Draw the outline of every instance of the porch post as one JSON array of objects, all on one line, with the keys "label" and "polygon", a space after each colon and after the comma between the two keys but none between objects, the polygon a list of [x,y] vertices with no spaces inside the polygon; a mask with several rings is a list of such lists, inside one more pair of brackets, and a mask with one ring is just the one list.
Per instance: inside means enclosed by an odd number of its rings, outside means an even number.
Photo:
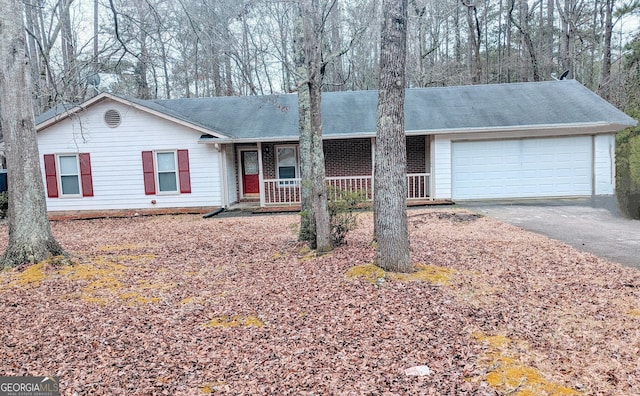
[{"label": "porch post", "polygon": [[425,160],[425,172],[429,173],[430,171],[430,136],[425,134],[424,138],[425,148],[424,152]]},{"label": "porch post", "polygon": [[429,163],[430,182],[429,189],[430,187],[429,194],[429,198],[434,201],[435,198],[435,180],[436,176],[435,169],[435,154],[436,156],[435,149],[435,135],[429,135],[429,152],[430,150]]},{"label": "porch post", "polygon": [[221,206],[228,209],[229,201],[229,194],[228,190],[229,188],[228,184],[227,165],[227,155],[226,145],[216,145],[219,146],[215,149],[219,152],[219,165],[221,170],[222,176],[222,181],[221,179],[222,187],[222,197]]},{"label": "porch post", "polygon": [[263,171],[262,148],[261,142],[257,142],[258,159],[259,171],[259,189],[260,203],[260,207],[264,207],[265,205],[264,179]]},{"label": "porch post", "polygon": [[376,140],[375,136],[370,138],[371,144],[371,155],[372,159],[371,170],[372,168],[371,175],[371,188],[372,200],[373,198],[374,192],[375,186],[374,188],[375,176],[375,160],[376,144]]}]

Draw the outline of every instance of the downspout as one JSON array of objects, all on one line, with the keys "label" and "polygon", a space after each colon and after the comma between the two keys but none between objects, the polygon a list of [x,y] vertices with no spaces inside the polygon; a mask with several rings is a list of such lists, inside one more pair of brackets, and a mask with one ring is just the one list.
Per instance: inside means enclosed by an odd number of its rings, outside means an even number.
[{"label": "downspout", "polygon": [[222,208],[227,208],[229,204],[228,179],[227,171],[226,150],[227,145],[220,145],[218,149],[220,153],[219,160],[222,177],[222,189],[221,194],[222,192],[221,200]]},{"label": "downspout", "polygon": [[611,173],[612,188],[612,192],[615,197],[616,193],[616,161],[615,157],[616,153],[615,148],[615,134],[610,136],[608,142],[609,154],[609,158]]},{"label": "downspout", "polygon": [[591,158],[592,162],[591,171],[592,195],[593,198],[596,194],[596,181],[597,183],[596,176],[596,135],[591,135],[591,144],[592,148],[591,153]]}]

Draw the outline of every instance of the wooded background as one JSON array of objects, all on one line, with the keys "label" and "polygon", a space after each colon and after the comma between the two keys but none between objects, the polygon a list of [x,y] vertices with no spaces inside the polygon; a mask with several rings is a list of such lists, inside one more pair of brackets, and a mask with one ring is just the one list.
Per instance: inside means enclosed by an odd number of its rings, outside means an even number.
[{"label": "wooded background", "polygon": [[[162,98],[268,94],[296,91],[294,32],[298,4],[293,0],[94,0],[93,4],[76,0],[34,0],[25,5],[29,49],[39,101],[37,111],[42,111],[61,101],[76,102],[94,94],[96,89],[147,98]],[[603,0],[414,0],[409,2],[409,25],[407,71],[407,86],[418,87],[545,80],[559,77],[564,72],[624,108],[629,99],[622,89],[635,60],[637,43],[636,15],[639,1]],[[324,0],[325,36],[321,39],[327,54],[350,48],[344,56],[336,58],[327,68],[324,91],[376,89],[381,15],[380,0]]]}]

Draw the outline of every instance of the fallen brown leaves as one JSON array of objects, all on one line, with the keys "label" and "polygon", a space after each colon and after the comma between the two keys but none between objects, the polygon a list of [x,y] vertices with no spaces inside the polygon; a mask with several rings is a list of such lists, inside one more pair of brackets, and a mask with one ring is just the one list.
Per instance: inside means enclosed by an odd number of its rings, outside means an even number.
[{"label": "fallen brown leaves", "polygon": [[[144,395],[267,394],[366,394],[479,395],[578,392],[585,394],[640,394],[640,273],[577,251],[561,243],[488,219],[449,210],[422,209],[409,211],[412,259],[429,269],[447,269],[447,282],[431,282],[428,276],[413,282],[391,277],[380,283],[344,276],[351,268],[372,263],[371,214],[361,215],[359,228],[348,236],[348,244],[318,259],[295,240],[296,215],[201,219],[198,215],[189,215],[53,222],[54,234],[77,263],[71,267],[44,265],[30,273],[12,271],[0,273],[0,375],[59,375],[63,394]],[[404,369],[428,365],[430,375],[406,376]],[[4,249],[7,237],[4,225],[0,245]]]}]

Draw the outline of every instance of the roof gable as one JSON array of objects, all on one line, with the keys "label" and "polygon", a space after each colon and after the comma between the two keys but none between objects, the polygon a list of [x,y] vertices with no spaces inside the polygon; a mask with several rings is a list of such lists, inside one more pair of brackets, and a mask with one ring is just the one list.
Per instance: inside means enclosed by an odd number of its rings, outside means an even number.
[{"label": "roof gable", "polygon": [[94,105],[105,100],[111,100],[137,109],[153,115],[188,127],[213,136],[217,138],[228,138],[228,137],[206,126],[200,125],[188,119],[186,119],[179,114],[171,111],[170,109],[160,108],[151,101],[129,98],[125,98],[108,93],[102,93],[78,105],[71,105],[61,104],[36,117],[36,130],[40,131],[52,125],[90,108]]}]

